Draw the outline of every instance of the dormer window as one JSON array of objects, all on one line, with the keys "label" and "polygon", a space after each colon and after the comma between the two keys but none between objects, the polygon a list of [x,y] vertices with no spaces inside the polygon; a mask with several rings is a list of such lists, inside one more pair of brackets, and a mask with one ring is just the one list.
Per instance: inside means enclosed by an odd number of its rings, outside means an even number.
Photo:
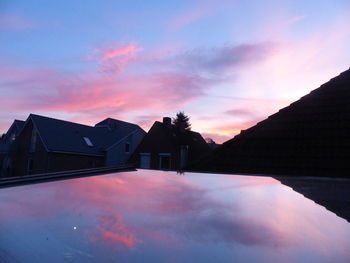
[{"label": "dormer window", "polygon": [[37,132],[35,128],[33,128],[32,133],[30,145],[30,149],[28,150],[31,152],[35,152],[36,148],[37,134]]},{"label": "dormer window", "polygon": [[83,137],[83,138],[85,142],[89,147],[93,147],[94,146],[89,137]]}]

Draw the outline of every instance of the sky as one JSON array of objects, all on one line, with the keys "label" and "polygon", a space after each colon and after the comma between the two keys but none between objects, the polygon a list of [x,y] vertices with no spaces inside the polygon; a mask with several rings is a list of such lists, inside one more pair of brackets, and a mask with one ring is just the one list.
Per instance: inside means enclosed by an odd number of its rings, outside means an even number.
[{"label": "sky", "polygon": [[220,143],[250,127],[346,70],[350,68],[350,0],[344,0],[222,0],[166,1],[146,0],[122,1],[103,0],[48,1],[40,0],[0,0],[0,132],[6,132],[14,119],[24,120],[32,113],[92,125],[108,117],[136,123],[148,131],[155,120],[161,120],[163,116],[174,117],[179,110],[190,116],[193,130]]}]

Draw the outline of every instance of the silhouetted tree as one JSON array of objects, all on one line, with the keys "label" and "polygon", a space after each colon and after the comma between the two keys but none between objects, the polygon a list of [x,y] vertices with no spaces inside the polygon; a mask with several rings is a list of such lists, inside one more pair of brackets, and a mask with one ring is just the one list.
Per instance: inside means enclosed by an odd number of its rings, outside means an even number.
[{"label": "silhouetted tree", "polygon": [[181,111],[176,114],[176,118],[173,118],[173,125],[178,129],[181,131],[187,131],[191,130],[191,123],[189,121],[190,118],[186,115],[185,114],[185,113]]}]

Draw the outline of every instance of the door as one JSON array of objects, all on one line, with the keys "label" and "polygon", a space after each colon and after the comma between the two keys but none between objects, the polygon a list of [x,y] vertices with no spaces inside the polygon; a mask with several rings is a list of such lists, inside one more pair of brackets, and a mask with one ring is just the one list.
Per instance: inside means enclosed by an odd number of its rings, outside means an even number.
[{"label": "door", "polygon": [[159,153],[159,169],[167,170],[171,169],[171,154],[169,153]]},{"label": "door", "polygon": [[140,168],[145,169],[150,169],[150,165],[151,159],[150,153],[140,153]]}]

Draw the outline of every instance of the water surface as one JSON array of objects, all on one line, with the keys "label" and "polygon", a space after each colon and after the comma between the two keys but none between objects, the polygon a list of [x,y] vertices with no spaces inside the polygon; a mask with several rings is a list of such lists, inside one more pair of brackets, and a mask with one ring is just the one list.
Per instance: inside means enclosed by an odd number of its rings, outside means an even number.
[{"label": "water surface", "polygon": [[186,173],[182,175],[171,172],[140,170],[136,172],[120,173],[0,189],[0,262],[136,262],[335,262],[350,262],[350,224],[345,220],[272,178],[264,177]]}]

